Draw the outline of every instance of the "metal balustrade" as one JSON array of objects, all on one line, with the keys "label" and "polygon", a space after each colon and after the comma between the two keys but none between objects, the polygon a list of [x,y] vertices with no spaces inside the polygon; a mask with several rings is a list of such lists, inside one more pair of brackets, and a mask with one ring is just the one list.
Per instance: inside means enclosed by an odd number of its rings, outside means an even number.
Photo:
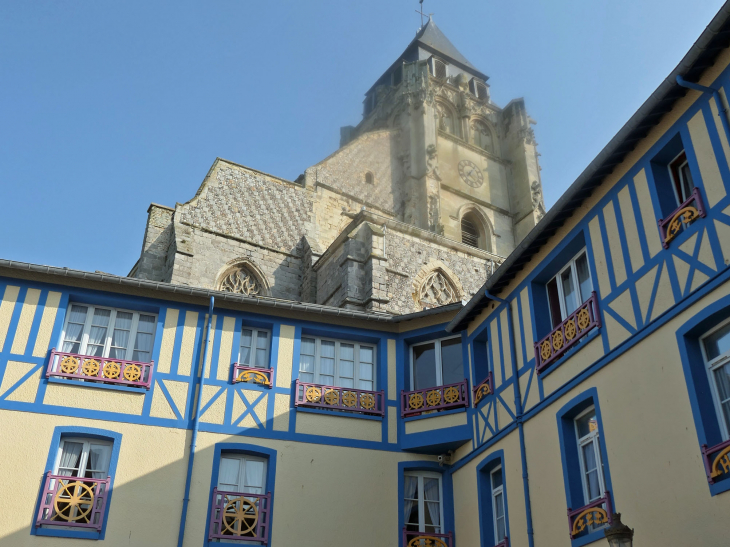
[{"label": "metal balustrade", "polygon": [[710,484],[714,484],[718,478],[724,475],[730,475],[730,440],[708,448],[706,444],[702,444],[702,450],[703,460],[707,477]]},{"label": "metal balustrade", "polygon": [[154,366],[154,362],[145,363],[114,358],[106,358],[95,356],[90,356],[58,351],[53,347],[46,373],[46,377],[56,377],[93,382],[101,382],[149,389],[151,384]]},{"label": "metal balustrade", "polygon": [[251,367],[246,365],[242,365],[238,363],[233,363],[233,383],[239,383],[248,382],[263,385],[269,388],[273,387],[273,368],[264,369],[264,368]]},{"label": "metal balustrade", "polygon": [[461,382],[443,386],[439,386],[411,391],[401,391],[401,413],[402,417],[416,416],[426,412],[447,410],[469,406],[468,387],[468,382],[466,379]]},{"label": "metal balustrade", "polygon": [[490,371],[485,379],[479,384],[473,388],[473,406],[476,407],[481,400],[488,395],[493,393],[493,375],[491,371]]},{"label": "metal balustrade", "polygon": [[267,544],[271,517],[271,493],[263,494],[224,491],[214,488],[212,498],[209,534],[209,540],[218,539],[229,541],[255,542],[261,544]]},{"label": "metal balustrade", "polygon": [[601,322],[597,293],[593,291],[590,298],[583,303],[560,324],[542,339],[534,344],[534,349],[537,373],[540,373],[572,347],[578,343],[586,334],[594,328],[600,328]]},{"label": "metal balustrade", "polygon": [[683,226],[687,226],[698,218],[707,216],[699,188],[695,187],[692,192],[689,198],[685,201],[674,211],[665,218],[659,219],[658,224],[663,247],[668,250],[670,242],[681,232]]},{"label": "metal balustrade", "polygon": [[384,391],[372,391],[302,382],[297,379],[295,385],[295,407],[307,407],[383,416],[385,412],[385,398]]},{"label": "metal balustrade", "polygon": [[54,475],[48,472],[45,477],[41,500],[35,524],[36,527],[43,525],[64,526],[100,531],[103,523],[107,498],[111,478],[100,479]]},{"label": "metal balustrade", "polygon": [[604,496],[584,506],[574,510],[568,507],[568,521],[571,539],[573,539],[591,527],[601,527],[612,523],[613,510],[610,493],[606,491]]},{"label": "metal balustrade", "polygon": [[408,531],[405,527],[403,530],[403,538],[402,547],[453,547],[453,534],[450,532],[446,534],[439,534],[427,532],[420,532]]}]

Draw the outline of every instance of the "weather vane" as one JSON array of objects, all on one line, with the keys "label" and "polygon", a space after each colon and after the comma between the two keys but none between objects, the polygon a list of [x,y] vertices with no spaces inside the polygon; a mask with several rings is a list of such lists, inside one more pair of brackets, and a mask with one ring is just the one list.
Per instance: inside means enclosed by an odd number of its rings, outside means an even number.
[{"label": "weather vane", "polygon": [[[423,27],[423,20],[425,13],[423,13],[422,9],[424,0],[419,0],[420,8],[420,10],[414,10],[421,15],[421,27]],[[429,13],[428,15],[429,17],[434,14],[433,13]]]}]

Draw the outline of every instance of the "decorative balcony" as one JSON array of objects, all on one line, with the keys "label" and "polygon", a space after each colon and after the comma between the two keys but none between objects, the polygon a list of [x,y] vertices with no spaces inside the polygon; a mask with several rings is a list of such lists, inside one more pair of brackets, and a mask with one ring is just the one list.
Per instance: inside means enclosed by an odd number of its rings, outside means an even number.
[{"label": "decorative balcony", "polygon": [[611,524],[613,512],[610,493],[606,491],[604,496],[586,505],[575,510],[568,509],[568,519],[571,539],[575,538],[582,533],[592,527],[596,528]]},{"label": "decorative balcony", "polygon": [[509,547],[509,539],[510,538],[506,537],[501,542],[494,546],[497,547]]},{"label": "decorative balcony", "polygon": [[93,382],[99,382],[150,389],[154,366],[154,362],[145,363],[125,360],[82,355],[65,352],[59,352],[53,347],[45,377],[56,377]]},{"label": "decorative balcony", "polygon": [[424,532],[419,532],[407,531],[404,527],[403,532],[403,538],[402,547],[453,547],[453,535],[450,531],[448,534],[440,534]]},{"label": "decorative balcony", "polygon": [[262,368],[252,367],[246,365],[242,365],[238,363],[233,363],[233,383],[252,383],[267,386],[265,387],[271,388],[273,384],[273,368],[266,369]]},{"label": "decorative balcony", "polygon": [[295,389],[295,407],[306,407],[349,412],[380,416],[384,416],[385,399],[383,391],[371,391],[301,382],[297,378]]},{"label": "decorative balcony", "polygon": [[714,484],[719,477],[730,474],[730,440],[708,448],[707,445],[702,445],[702,451],[703,459],[709,484]]},{"label": "decorative balcony", "polygon": [[584,336],[594,328],[600,328],[601,324],[597,294],[593,290],[591,297],[587,300],[544,338],[534,344],[534,348],[537,372],[541,373],[552,363],[558,359],[581,340]]},{"label": "decorative balcony", "polygon": [[692,192],[690,197],[665,219],[659,219],[658,223],[663,247],[668,250],[670,242],[681,232],[683,226],[687,226],[693,222],[698,218],[707,216],[699,188],[695,187]]},{"label": "decorative balcony", "polygon": [[493,375],[491,371],[490,371],[486,378],[478,385],[473,388],[473,406],[476,407],[481,400],[488,395],[493,393]]},{"label": "decorative balcony", "polygon": [[48,471],[46,475],[39,510],[35,524],[36,527],[43,525],[62,526],[100,531],[102,527],[110,481],[109,477],[103,479],[83,478],[55,475]]},{"label": "decorative balcony", "polygon": [[426,413],[460,408],[469,406],[468,390],[468,383],[466,379],[459,383],[411,391],[401,391],[401,414],[403,418],[407,417],[419,415]]},{"label": "decorative balcony", "polygon": [[269,528],[271,516],[271,494],[258,494],[222,491],[214,488],[213,492],[209,534],[209,540],[218,539],[229,541],[254,542],[261,544],[268,544]]}]

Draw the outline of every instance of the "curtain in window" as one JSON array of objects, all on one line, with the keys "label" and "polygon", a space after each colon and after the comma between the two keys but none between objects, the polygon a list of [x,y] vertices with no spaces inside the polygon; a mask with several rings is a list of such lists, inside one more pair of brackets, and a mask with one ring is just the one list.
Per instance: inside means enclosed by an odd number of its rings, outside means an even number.
[{"label": "curtain in window", "polygon": [[247,460],[245,464],[245,478],[246,492],[248,493],[263,494],[264,490],[264,473],[265,465],[263,461],[251,460]]},{"label": "curtain in window", "polygon": [[224,491],[229,491],[236,492],[240,491],[239,484],[239,474],[241,461],[239,459],[229,458],[221,458],[220,462],[218,488]]},{"label": "curtain in window", "polygon": [[90,330],[86,352],[86,354],[94,356],[102,356],[104,345],[106,340],[107,332],[111,314],[111,310],[105,309],[95,309],[92,321],[92,326]]},{"label": "curtain in window", "polygon": [[58,468],[58,475],[65,476],[78,476],[78,470],[80,457],[83,449],[83,444],[72,442],[64,442],[61,456]]},{"label": "curtain in window", "polygon": [[153,335],[155,327],[155,317],[147,315],[140,315],[139,318],[132,360],[146,363],[151,361],[152,350],[154,339]]},{"label": "curtain in window", "polygon": [[320,343],[320,376],[319,383],[327,385],[334,385],[335,365],[335,342],[323,340]]},{"label": "curtain in window", "polygon": [[360,363],[359,368],[359,389],[370,390],[374,390],[374,377],[373,373],[374,365],[373,363],[374,359],[374,353],[373,348],[361,346],[359,359]]},{"label": "curtain in window", "polygon": [[110,453],[109,446],[91,444],[90,446],[88,459],[85,476],[97,479],[103,479],[107,477]]},{"label": "curtain in window", "polygon": [[62,348],[62,351],[66,352],[79,353],[83,329],[86,319],[88,308],[84,306],[72,305],[70,315],[66,329],[65,338]]},{"label": "curtain in window", "polygon": [[310,383],[314,381],[315,363],[315,339],[302,338],[301,342],[300,359],[299,378],[302,382],[306,382]]},{"label": "curtain in window", "polygon": [[264,331],[257,331],[256,344],[256,367],[263,368],[267,368],[268,363],[266,357],[267,357],[268,343],[268,333]]},{"label": "curtain in window", "polygon": [[405,485],[404,500],[404,522],[408,524],[414,505],[417,505],[417,500],[413,499],[416,493],[418,485],[418,477],[405,475],[404,478]]},{"label": "curtain in window", "polygon": [[427,508],[428,514],[430,518],[430,522],[433,526],[433,531],[440,534],[440,509],[439,486],[439,479],[434,479],[424,478],[424,497]]},{"label": "curtain in window", "polygon": [[114,329],[112,333],[112,339],[109,354],[110,358],[126,359],[127,350],[129,343],[130,332],[132,326],[133,314],[128,312],[117,312],[115,320]]}]

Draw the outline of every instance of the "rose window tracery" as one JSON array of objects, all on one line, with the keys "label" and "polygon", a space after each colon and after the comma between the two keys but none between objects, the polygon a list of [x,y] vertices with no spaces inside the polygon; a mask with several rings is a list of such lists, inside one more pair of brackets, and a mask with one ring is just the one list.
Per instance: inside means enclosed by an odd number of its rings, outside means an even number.
[{"label": "rose window tracery", "polygon": [[451,283],[442,272],[437,270],[430,273],[426,278],[421,286],[419,293],[419,299],[424,307],[440,306],[455,302],[458,300],[457,292]]}]

